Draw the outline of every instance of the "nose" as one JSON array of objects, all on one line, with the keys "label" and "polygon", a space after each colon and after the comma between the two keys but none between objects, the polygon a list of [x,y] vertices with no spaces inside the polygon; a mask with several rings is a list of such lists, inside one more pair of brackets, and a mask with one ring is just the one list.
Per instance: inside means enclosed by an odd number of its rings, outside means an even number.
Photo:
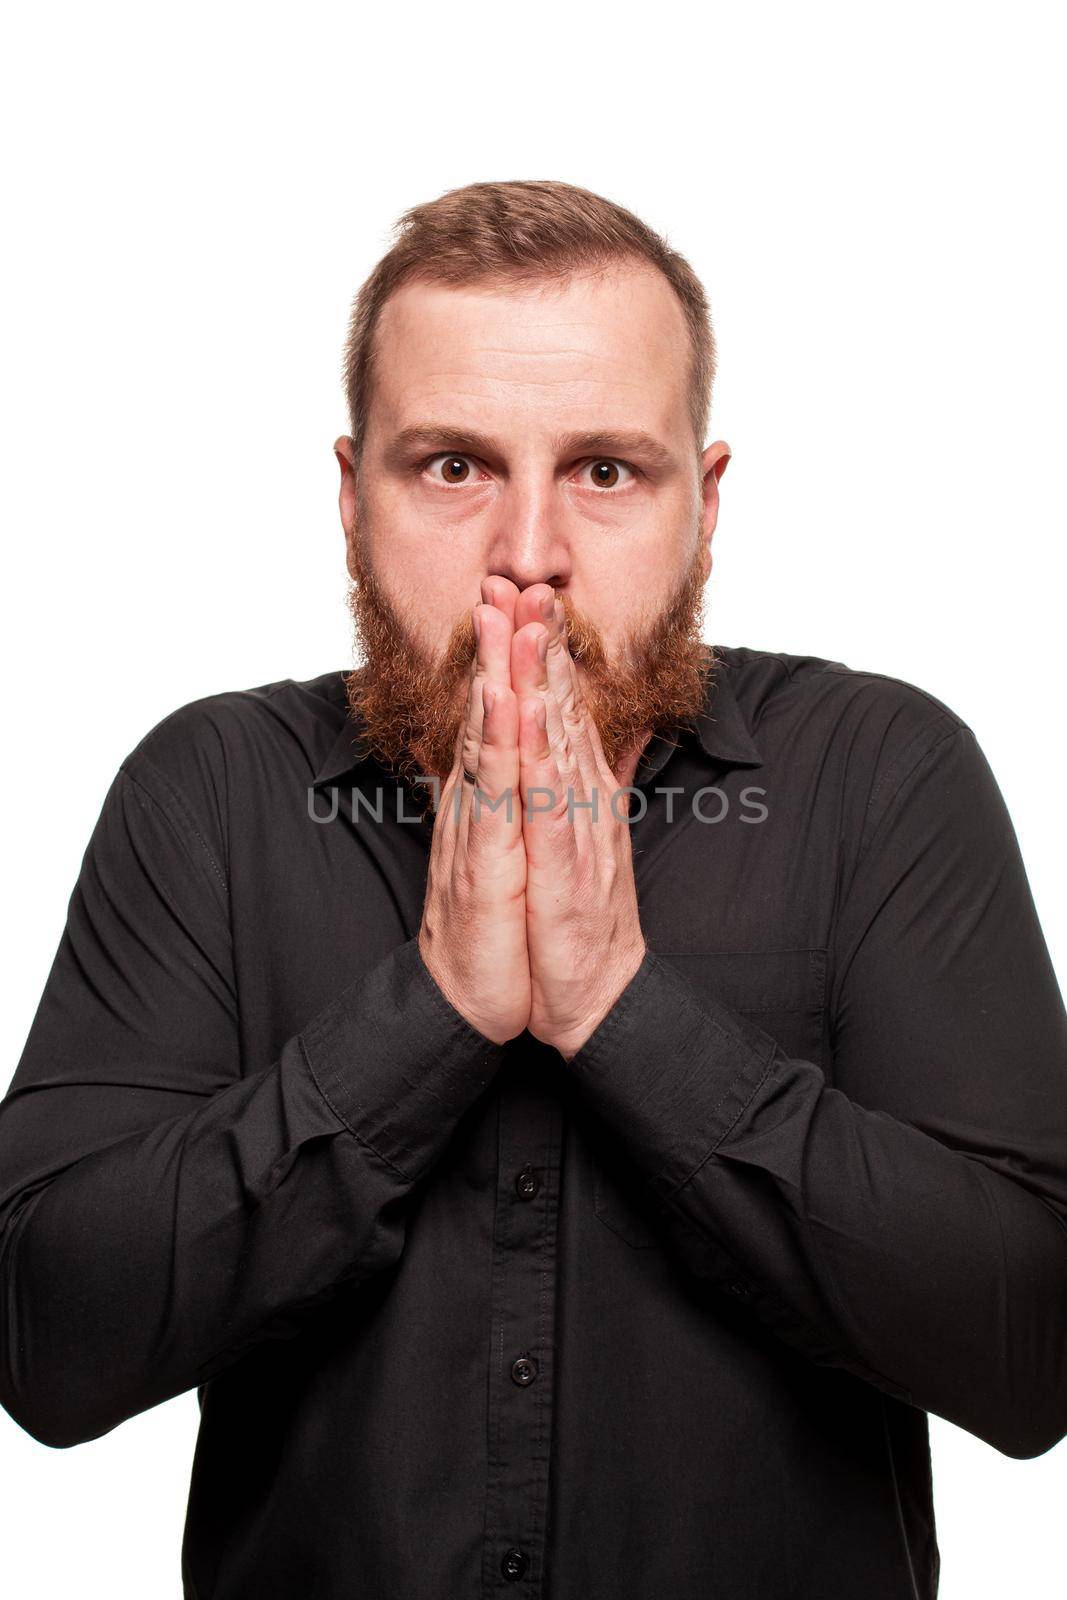
[{"label": "nose", "polygon": [[500,574],[510,579],[520,591],[536,583],[545,583],[554,588],[567,588],[572,578],[572,560],[570,542],[563,524],[563,513],[535,494],[523,499],[515,495],[504,497],[494,512],[495,523],[486,557],[486,572]]}]

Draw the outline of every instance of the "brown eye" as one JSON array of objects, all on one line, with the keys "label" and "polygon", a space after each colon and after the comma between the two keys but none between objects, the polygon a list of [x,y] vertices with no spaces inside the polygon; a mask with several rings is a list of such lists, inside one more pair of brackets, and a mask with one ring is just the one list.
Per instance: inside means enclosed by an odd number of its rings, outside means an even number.
[{"label": "brown eye", "polygon": [[456,483],[461,483],[465,481],[469,473],[469,465],[465,457],[454,455],[436,458],[440,461],[443,476],[446,481]]},{"label": "brown eye", "polygon": [[[613,491],[618,487],[625,489],[628,483],[635,480],[636,474],[628,463],[605,459],[588,462],[582,470],[591,472],[591,477],[586,483],[603,490]],[[620,483],[620,468],[629,474],[629,479]]]}]

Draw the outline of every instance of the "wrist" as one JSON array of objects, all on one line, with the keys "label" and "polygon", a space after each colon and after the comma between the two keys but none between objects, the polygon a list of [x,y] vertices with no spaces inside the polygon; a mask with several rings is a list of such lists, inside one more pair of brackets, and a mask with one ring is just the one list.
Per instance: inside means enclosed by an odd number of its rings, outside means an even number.
[{"label": "wrist", "polygon": [[618,1003],[642,964],[648,947],[642,937],[641,943],[633,948],[626,959],[614,962],[601,990],[598,1002],[587,1014],[580,1025],[561,1034],[553,1043],[565,1062],[569,1062],[580,1051]]}]

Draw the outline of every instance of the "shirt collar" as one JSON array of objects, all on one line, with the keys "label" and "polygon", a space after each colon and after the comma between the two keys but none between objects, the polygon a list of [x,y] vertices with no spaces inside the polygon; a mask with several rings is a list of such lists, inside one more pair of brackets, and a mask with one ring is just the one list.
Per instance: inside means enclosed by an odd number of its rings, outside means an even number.
[{"label": "shirt collar", "polygon": [[[659,773],[675,746],[697,744],[710,759],[726,765],[755,767],[762,765],[762,758],[732,686],[733,667],[722,657],[712,653],[713,670],[709,675],[705,704],[692,723],[673,733],[653,736],[642,755],[634,781],[639,785]],[[312,779],[312,787],[335,782],[372,758],[370,752],[361,743],[362,724],[346,706],[344,722],[325,758]]]},{"label": "shirt collar", "polygon": [[371,753],[361,744],[362,724],[342,699],[341,706],[344,716],[344,721],[324,760],[320,765],[312,779],[312,788],[335,782],[371,759]]},{"label": "shirt collar", "polygon": [[661,770],[674,748],[681,746],[692,748],[695,744],[710,759],[723,765],[754,767],[762,766],[762,757],[744,713],[735,695],[732,680],[734,670],[729,661],[711,651],[712,670],[709,674],[704,707],[690,723],[670,734],[652,736],[642,755],[634,780],[635,784],[642,785]]}]

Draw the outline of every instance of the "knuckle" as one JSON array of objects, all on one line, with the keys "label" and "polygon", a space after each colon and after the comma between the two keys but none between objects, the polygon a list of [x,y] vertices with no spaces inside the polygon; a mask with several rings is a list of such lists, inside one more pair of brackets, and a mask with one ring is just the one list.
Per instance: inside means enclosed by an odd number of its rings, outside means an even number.
[{"label": "knuckle", "polygon": [[482,784],[479,774],[479,784],[473,797],[469,822],[470,836],[476,848],[487,845],[499,836],[500,828],[510,823],[515,815],[516,797],[510,788]]},{"label": "knuckle", "polygon": [[561,824],[565,825],[569,823],[569,798],[567,788],[558,784],[546,784],[549,794],[531,795],[527,810],[530,821],[537,825],[550,824],[557,828]]},{"label": "knuckle", "polygon": [[550,815],[554,821],[569,826],[571,818],[569,797],[567,791],[563,789],[553,805]]},{"label": "knuckle", "polygon": [[461,904],[469,903],[473,898],[475,890],[475,880],[469,864],[466,860],[457,860],[453,865],[453,891],[455,899]]},{"label": "knuckle", "polygon": [[560,703],[563,726],[569,736],[575,734],[583,726],[586,719],[586,709],[585,704],[577,691],[572,690],[565,693]]}]

